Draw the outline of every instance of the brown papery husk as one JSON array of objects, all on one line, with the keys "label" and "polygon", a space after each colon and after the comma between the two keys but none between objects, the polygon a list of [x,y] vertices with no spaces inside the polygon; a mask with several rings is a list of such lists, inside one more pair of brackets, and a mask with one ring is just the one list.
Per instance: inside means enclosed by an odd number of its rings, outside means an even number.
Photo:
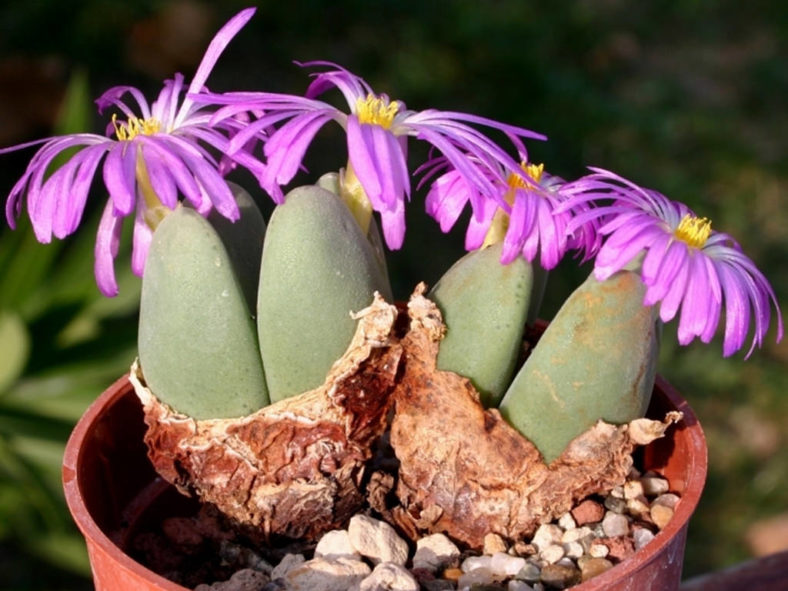
[{"label": "brown papery husk", "polygon": [[309,540],[344,524],[364,504],[363,477],[375,442],[387,427],[386,417],[403,350],[393,332],[398,310],[376,294],[373,304],[357,314],[359,321],[356,333],[347,351],[332,367],[323,385],[316,389],[268,406],[245,418],[196,420],[176,412],[161,401],[146,387],[139,366],[133,365],[130,378],[142,403],[148,428],[145,438],[151,461],[159,474],[186,494],[195,494],[204,502],[212,503],[227,516],[266,539],[276,536]]},{"label": "brown papery husk", "polygon": [[468,380],[456,374],[435,369],[438,347],[445,330],[438,308],[422,295],[426,287],[420,284],[409,303],[410,328],[402,341],[404,352],[404,368],[393,395],[395,402],[390,442],[400,464],[396,478],[396,496],[399,504],[393,507],[375,503],[377,509],[414,540],[425,534],[442,532],[473,549],[482,549],[485,534],[495,533],[513,541],[533,533],[540,523],[548,522],[567,512],[578,501],[591,494],[608,491],[624,482],[633,464],[631,453],[637,445],[644,445],[663,435],[669,425],[681,419],[681,413],[672,412],[662,421],[641,419],[617,426],[600,421],[571,442],[565,451],[548,466],[535,446],[504,420],[496,409],[484,410],[478,394]]}]

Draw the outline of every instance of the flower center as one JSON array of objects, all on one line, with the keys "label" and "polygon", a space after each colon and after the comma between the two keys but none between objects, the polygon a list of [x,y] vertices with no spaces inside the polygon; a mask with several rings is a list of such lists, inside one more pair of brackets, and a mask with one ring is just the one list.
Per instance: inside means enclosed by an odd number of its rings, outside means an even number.
[{"label": "flower center", "polygon": [[[524,161],[522,161],[520,166],[524,174],[538,184],[541,180],[544,170],[544,164],[542,163],[538,165]],[[510,173],[506,181],[511,189],[524,189],[529,188],[529,184],[527,183],[523,174]]]},{"label": "flower center", "polygon": [[397,101],[389,102],[387,97],[377,97],[370,93],[365,99],[358,97],[356,104],[356,112],[360,122],[363,124],[373,124],[378,125],[388,130],[391,126],[394,118],[399,110],[401,104]]},{"label": "flower center", "polygon": [[148,135],[152,135],[160,131],[160,122],[154,118],[142,119],[135,117],[130,117],[126,123],[119,123],[117,120],[117,115],[113,113],[112,122],[118,140],[123,141],[131,140],[139,134]]},{"label": "flower center", "polygon": [[674,232],[675,237],[692,247],[698,248],[702,248],[705,244],[711,233],[711,222],[707,217],[699,218],[687,213],[682,219]]}]

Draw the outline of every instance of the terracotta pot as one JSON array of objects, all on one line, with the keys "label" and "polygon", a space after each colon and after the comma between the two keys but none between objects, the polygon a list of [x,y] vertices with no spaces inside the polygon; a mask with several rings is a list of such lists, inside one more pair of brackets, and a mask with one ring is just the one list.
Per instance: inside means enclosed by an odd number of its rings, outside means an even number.
[{"label": "terracotta pot", "polygon": [[[86,541],[97,591],[185,591],[183,587],[160,576],[133,560],[125,551],[140,523],[172,513],[182,515],[195,511],[195,503],[180,495],[154,472],[148,460],[142,438],[145,427],[140,404],[127,378],[123,377],[106,390],[87,410],[75,428],[66,446],[63,469],[65,495],[70,510]],[[699,500],[707,469],[707,450],[702,430],[690,407],[666,381],[658,377],[648,416],[661,419],[669,409],[684,412],[684,421],[669,430],[667,437],[656,441],[640,451],[643,468],[663,473],[682,498],[670,523],[653,541],[632,557],[602,575],[573,588],[577,590],[638,591],[677,589],[680,581],[688,522]]]}]

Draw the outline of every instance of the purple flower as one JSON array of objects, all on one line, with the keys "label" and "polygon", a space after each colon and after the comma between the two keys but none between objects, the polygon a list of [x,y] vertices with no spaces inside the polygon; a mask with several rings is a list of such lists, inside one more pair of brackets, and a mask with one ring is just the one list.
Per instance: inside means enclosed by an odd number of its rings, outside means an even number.
[{"label": "purple flower", "polygon": [[[225,160],[218,162],[202,144],[226,153],[230,135],[243,125],[243,121],[227,119],[221,127],[210,124],[212,113],[195,103],[189,93],[181,100],[184,84],[184,77],[177,73],[173,80],[167,80],[156,101],[150,106],[139,90],[128,85],[111,88],[96,100],[100,113],[112,105],[121,111],[125,121],[114,113],[104,136],[84,133],[48,138],[0,150],[4,153],[43,143],[31,160],[24,174],[11,190],[6,205],[6,216],[12,228],[21,212],[25,193],[28,212],[37,239],[44,244],[50,242],[53,234],[60,239],[74,232],[80,223],[94,176],[103,159],[103,178],[109,197],[99,225],[95,249],[95,275],[99,289],[107,296],[115,296],[118,290],[114,269],[123,218],[135,213],[131,270],[141,276],[154,227],[164,214],[176,206],[179,192],[203,214],[213,208],[232,221],[239,217],[237,204],[222,174],[236,163]],[[246,9],[231,19],[214,37],[186,93],[201,92],[210,72],[227,44],[254,14],[255,9]],[[248,150],[239,150],[233,158],[259,175],[263,166],[250,157]],[[81,149],[53,173],[48,170],[57,156],[74,146]],[[125,101],[127,95],[137,103],[136,113]]]},{"label": "purple flower", "polygon": [[627,180],[608,171],[592,168],[593,173],[574,182],[564,190],[572,194],[565,206],[594,203],[598,205],[575,218],[569,224],[570,230],[591,219],[602,220],[599,233],[607,237],[596,258],[594,274],[601,282],[642,255],[641,276],[647,289],[643,305],[659,304],[660,318],[666,322],[674,318],[681,307],[678,329],[679,344],[686,345],[696,337],[707,344],[715,334],[724,304],[726,319],[722,354],[727,357],[741,348],[749,331],[751,309],[754,316],[754,336],[747,357],[761,344],[770,324],[771,304],[775,307],[777,318],[777,342],[783,337],[783,323],[777,299],[768,281],[730,235],[712,230],[709,219],[697,217],[685,204],[672,201],[658,192],[642,188]]},{"label": "purple flower", "polygon": [[[474,203],[468,185],[455,168],[441,174],[432,184],[426,199],[427,212],[439,222],[442,231],[447,232],[451,229],[466,205],[470,202],[473,211],[466,234],[465,246],[467,250],[473,250],[487,244],[503,241],[501,262],[507,264],[521,255],[531,263],[539,253],[541,266],[548,270],[554,268],[569,250],[577,250],[585,260],[593,256],[599,245],[595,219],[577,227],[572,236],[567,233],[567,225],[578,212],[573,210],[555,211],[566,198],[562,191],[565,181],[559,177],[545,173],[543,164],[537,165],[528,162],[525,154],[521,153],[521,163],[516,173],[498,166],[493,174],[488,168],[478,172],[489,175],[497,190],[494,199],[486,199],[479,203]],[[424,183],[440,169],[451,168],[445,160],[436,159],[422,168]],[[585,211],[589,206],[579,205],[575,209]]]},{"label": "purple flower", "polygon": [[[217,112],[216,121],[242,113],[263,112],[260,117],[232,139],[231,149],[240,147],[257,133],[266,133],[276,126],[263,147],[268,164],[260,178],[261,184],[278,204],[284,198],[280,187],[291,181],[299,169],[306,151],[318,131],[329,121],[337,121],[346,130],[349,164],[344,181],[358,182],[373,210],[380,212],[386,242],[391,249],[401,247],[405,230],[404,204],[410,195],[410,181],[406,161],[406,137],[412,136],[429,143],[443,155],[466,185],[471,199],[482,209],[481,202],[499,191],[488,173],[500,167],[515,170],[518,164],[495,143],[471,125],[481,125],[502,131],[518,146],[521,138],[546,139],[542,135],[517,127],[469,114],[432,110],[419,111],[407,110],[403,102],[390,100],[386,94],[376,94],[363,79],[330,62],[307,62],[303,66],[323,66],[329,69],[315,74],[305,97],[270,93],[230,93],[223,95],[205,95],[202,99],[227,106]],[[349,108],[349,114],[315,98],[330,88],[337,88],[343,94]]]}]

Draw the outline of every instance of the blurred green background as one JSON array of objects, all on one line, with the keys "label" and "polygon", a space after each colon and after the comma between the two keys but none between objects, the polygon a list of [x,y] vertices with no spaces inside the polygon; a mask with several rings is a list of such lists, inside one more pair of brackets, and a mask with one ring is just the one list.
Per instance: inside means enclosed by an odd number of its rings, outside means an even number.
[{"label": "blurred green background", "polygon": [[[733,234],[771,280],[781,304],[788,304],[788,206],[788,58],[788,13],[780,0],[720,1],[668,1],[578,0],[545,4],[532,1],[436,2],[381,0],[377,2],[343,1],[261,2],[256,16],[225,52],[208,83],[212,90],[270,90],[300,93],[308,78],[291,60],[336,60],[409,107],[469,111],[545,132],[550,142],[530,145],[532,159],[567,179],[581,175],[588,164],[608,168],[684,202],[713,221],[714,228]],[[39,245],[24,220],[15,232],[0,224],[0,589],[91,589],[84,546],[67,513],[60,490],[59,464],[65,439],[84,408],[128,366],[133,357],[139,281],[128,271],[128,252],[118,258],[120,297],[103,299],[94,285],[91,252],[104,191],[97,182],[81,233],[64,242]],[[138,85],[152,101],[165,78],[180,70],[189,80],[208,42],[224,21],[246,4],[237,2],[85,0],[81,1],[7,0],[0,9],[0,147],[67,131],[102,131],[108,120],[97,117],[91,101],[110,85]],[[668,325],[660,371],[687,396],[702,421],[709,441],[711,469],[706,492],[690,529],[684,576],[717,569],[785,544],[788,515],[788,405],[788,344],[775,345],[773,328],[764,347],[745,362],[741,355],[723,361],[720,344],[675,346],[675,326]],[[406,248],[390,257],[396,295],[404,297],[417,280],[433,282],[461,251],[461,234],[441,235],[423,213],[418,192],[410,212]],[[587,271],[568,260],[553,275],[544,314],[548,318]],[[5,196],[22,173],[32,151],[0,155],[0,193]],[[306,163],[316,172],[341,167],[332,145],[340,136],[327,132]],[[253,190],[253,179],[240,174],[236,180]]]}]

